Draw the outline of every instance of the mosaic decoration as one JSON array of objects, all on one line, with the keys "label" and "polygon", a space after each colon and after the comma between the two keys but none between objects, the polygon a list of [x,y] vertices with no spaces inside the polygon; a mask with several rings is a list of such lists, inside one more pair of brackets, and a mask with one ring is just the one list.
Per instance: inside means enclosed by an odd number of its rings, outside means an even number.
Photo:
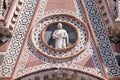
[{"label": "mosaic decoration", "polygon": [[1,67],[3,60],[4,56],[0,51],[0,77],[2,74],[2,67]]},{"label": "mosaic decoration", "polygon": [[93,29],[95,33],[98,43],[100,52],[101,52],[101,55],[105,65],[108,69],[107,72],[108,70],[107,74],[108,72],[109,76],[116,76],[116,77],[120,76],[120,71],[118,67],[115,66],[118,66],[115,58],[112,52],[112,51],[109,39],[108,40],[107,34],[105,30],[104,23],[103,25],[102,19],[99,18],[101,18],[98,9],[97,11],[96,2],[95,4],[94,0],[86,0],[84,1],[86,6],[86,7],[88,11],[89,16],[91,21],[91,23],[93,27]]},{"label": "mosaic decoration", "polygon": [[[26,47],[25,51],[23,52],[24,55],[22,56],[24,59],[22,59],[22,61],[20,62],[20,64],[17,70],[18,72],[17,73],[16,76],[21,76],[19,74],[21,74],[21,72],[23,72],[24,67],[25,68],[25,64],[26,64],[30,52],[31,53],[31,51],[29,51],[29,49],[27,49],[28,47]],[[41,2],[39,6],[39,11],[38,10],[37,17],[35,18],[35,22],[37,22],[38,20],[41,19],[43,16],[44,15],[44,10],[45,10],[46,4],[47,4],[48,0],[41,0]],[[30,40],[28,41],[28,44]],[[31,45],[32,50],[33,49]],[[43,14],[41,14],[43,12]],[[22,74],[24,74],[22,73]]]},{"label": "mosaic decoration", "polygon": [[[90,39],[90,42],[88,46],[85,51],[84,51],[79,55],[68,60],[56,60],[43,56],[36,51],[33,46],[30,40],[30,38],[27,43],[26,48],[22,56],[22,58],[21,62],[20,62],[16,72],[15,77],[19,77],[29,73],[39,71],[44,69],[57,68],[69,68],[78,70],[102,77],[104,77],[99,60],[98,59],[97,53],[94,46],[92,39]],[[25,37],[26,32],[32,16],[35,9],[36,3],[37,5],[37,0],[26,0],[24,4],[21,12],[19,16],[18,21],[16,25],[17,26],[14,30],[14,35],[11,40],[8,50],[6,54],[5,59],[2,65],[3,66],[0,66],[3,70],[2,74],[0,71],[0,75],[5,76],[10,76],[13,70],[19,54]],[[105,31],[104,26],[100,17],[100,15],[97,10],[95,3],[93,0],[86,0],[84,1],[88,10],[89,15],[91,20],[92,25],[97,38],[97,40],[99,44],[99,48],[101,52],[102,58],[103,56],[104,63],[108,68],[108,74],[111,76],[120,76],[119,71],[120,70],[116,67],[113,67],[117,65],[111,49],[110,44]],[[45,26],[49,23],[54,22],[59,18],[63,21],[68,22],[76,26],[81,32],[81,40],[78,45],[76,45],[72,50],[74,54],[75,52],[80,50],[84,45],[85,47],[87,36],[87,32],[81,24],[77,22],[74,18],[70,18],[65,16],[61,16],[57,17],[53,16],[54,17],[50,17],[43,20],[43,23],[41,23],[35,27],[36,29],[33,34],[32,37],[34,39],[35,43],[36,46],[41,49],[47,54],[57,57],[62,56],[60,57],[68,56],[73,53],[65,52],[62,52],[63,55],[60,54],[60,52],[55,52],[51,50],[47,49],[41,41],[40,37],[40,33],[44,27]],[[37,24],[39,20],[47,16],[53,15],[56,14],[71,14],[71,15],[76,17],[83,21],[84,21],[84,16],[82,10],[81,5],[78,6],[78,4],[81,4],[77,2],[80,0],[74,0],[80,11],[75,12],[71,11],[63,10],[57,10],[46,12],[44,12],[47,2],[47,0],[41,0],[41,3],[39,11],[35,21],[36,21]],[[27,68],[25,68],[25,64],[30,53],[31,54],[41,61],[45,62],[47,64],[42,64],[40,65]],[[79,65],[78,65],[74,63],[80,61],[84,59],[89,55],[91,55],[95,66],[95,69],[86,67]],[[56,53],[55,55],[52,53]],[[50,54],[49,52],[50,50]]]},{"label": "mosaic decoration", "polygon": [[9,47],[5,57],[4,60],[2,67],[3,70],[2,75],[5,76],[10,76],[13,70],[17,60],[18,56],[20,52],[21,46],[22,48],[23,40],[25,37],[26,32],[32,16],[33,14],[33,12],[35,8],[35,6],[37,2],[37,0],[27,0],[24,4],[22,8],[22,10],[19,16],[18,21],[16,25],[17,26],[14,30],[14,31],[13,35],[14,34],[9,45]]},{"label": "mosaic decoration", "polygon": [[56,10],[47,11],[45,12],[44,17],[50,16],[50,15],[63,14],[68,14],[69,15],[70,14],[77,17],[78,19],[79,17],[82,21],[82,14],[81,14],[78,12],[76,12],[72,10],[60,9],[54,9]]},{"label": "mosaic decoration", "polygon": [[39,9],[37,15],[35,19],[35,23],[37,23],[43,16],[45,12],[45,10],[48,0],[41,0],[41,2],[39,6]]},{"label": "mosaic decoration", "polygon": [[[51,17],[45,19],[39,23],[39,25],[32,29],[31,37],[33,37],[31,39],[33,43],[33,44],[35,47],[36,48],[42,50],[45,54],[56,57],[56,58],[69,56],[72,55],[74,54],[72,53],[77,53],[78,52],[79,53],[82,48],[86,46],[86,43],[88,39],[86,39],[90,37],[88,35],[88,31],[86,31],[85,27],[82,27],[84,26],[80,24],[80,22],[73,18],[67,17],[63,15],[64,16],[56,16],[58,15]],[[78,42],[76,46],[72,49],[68,51],[62,52],[58,52],[47,49],[44,45],[40,38],[40,35],[44,27],[48,25],[49,23],[60,22],[61,21],[74,24],[76,28],[77,27],[78,28],[80,32],[78,33],[81,33],[77,35],[80,35],[80,42]]]},{"label": "mosaic decoration", "polygon": [[[38,71],[46,69],[54,68],[54,67],[59,69],[60,68],[67,68],[76,69],[81,71],[88,72],[88,73],[102,77],[103,75],[102,70],[99,63],[98,58],[98,57],[94,48],[93,44],[92,43],[90,47],[89,45],[89,48],[80,55],[72,59],[68,60],[60,61],[62,60],[55,61],[57,60],[50,59],[43,56],[37,53],[34,49],[30,43],[30,41],[27,46],[29,48],[27,49],[28,51],[26,52],[30,52],[28,53],[24,52],[25,54],[24,53],[23,58],[21,62],[17,72],[16,77],[19,77],[29,73]],[[28,54],[30,54],[31,51],[32,53],[35,57],[41,61],[45,62],[47,64],[42,64],[40,65],[27,68],[23,68],[25,67],[26,59],[28,58]],[[75,62],[81,61],[82,60],[88,56],[89,55],[93,55],[94,63],[96,67],[95,69],[90,68],[75,64]]]},{"label": "mosaic decoration", "polygon": [[76,5],[77,11],[77,15],[78,13],[80,17],[78,18],[80,18],[85,22],[86,22],[85,19],[85,18],[82,7],[81,8],[81,4],[79,0],[74,0],[74,4]]},{"label": "mosaic decoration", "polygon": [[[70,59],[68,60],[57,60],[57,61],[53,59],[45,57],[39,54],[33,47],[33,45],[32,45],[30,40],[28,40],[28,43],[26,47],[26,51],[24,53],[23,58],[20,64],[16,74],[16,77],[19,77],[29,73],[38,71],[46,69],[54,68],[55,67],[59,69],[60,68],[67,68],[76,69],[81,71],[88,72],[88,73],[102,77],[103,77],[103,75],[100,63],[98,59],[98,57],[96,53],[96,51],[94,47],[94,45],[91,39],[91,44],[89,45],[85,51],[78,56]],[[27,68],[25,68],[25,63],[27,62],[24,60],[28,58],[28,54],[30,54],[30,53],[34,56],[41,61],[45,62],[47,64],[42,64],[40,65]],[[90,68],[75,64],[75,62],[81,61],[82,60],[88,56],[88,55],[92,55],[93,60],[94,64],[97,67],[94,69]],[[63,15],[64,20],[76,25],[80,25],[81,24],[76,24],[76,20],[75,22],[74,19],[68,19],[68,17],[64,16]],[[38,31],[36,30],[37,31],[36,34],[38,35],[34,36],[32,37],[36,40],[34,41],[41,40],[39,39],[40,29],[42,28],[39,28]],[[61,11],[63,10],[59,10],[58,12],[49,12],[49,14],[44,15],[45,17],[49,15],[54,15],[55,13],[58,14],[65,13]],[[45,23],[47,24],[51,22],[52,21],[56,20],[56,16],[53,20],[52,18],[50,19],[44,20],[47,21],[42,24],[46,24]],[[82,34],[86,34],[86,32],[84,32],[84,27],[80,28],[82,27],[79,27],[82,32],[83,30]],[[73,16],[78,17],[78,14],[74,15],[72,14]],[[41,25],[37,26],[35,27],[40,27],[40,26]],[[46,49],[46,47],[42,48],[45,49]],[[42,44],[44,46],[41,42],[40,46]],[[76,12],[71,12],[74,13]],[[66,13],[69,14],[71,13]],[[83,39],[82,40],[85,42]],[[55,55],[58,56],[60,55]]]}]

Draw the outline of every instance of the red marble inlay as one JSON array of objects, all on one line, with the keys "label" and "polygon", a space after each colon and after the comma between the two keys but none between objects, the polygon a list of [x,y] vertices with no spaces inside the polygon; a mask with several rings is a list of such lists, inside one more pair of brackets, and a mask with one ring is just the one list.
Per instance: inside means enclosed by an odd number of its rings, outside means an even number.
[{"label": "red marble inlay", "polygon": [[113,52],[117,52],[120,53],[120,43],[114,44],[116,43],[111,43],[111,44],[113,51]]},{"label": "red marble inlay", "polygon": [[120,43],[119,43],[117,44],[116,45],[116,52],[120,53]]},{"label": "red marble inlay", "polygon": [[31,54],[30,54],[27,61],[25,68],[26,68],[39,65],[41,64],[45,64],[46,63],[41,61]]},{"label": "red marble inlay", "polygon": [[89,56],[88,56],[82,60],[77,62],[76,63],[76,64],[81,65],[86,67],[95,68],[95,66],[93,62],[92,57],[90,54]]},{"label": "red marble inlay", "polygon": [[0,42],[0,52],[6,52],[9,44],[9,42],[5,42],[5,43]]},{"label": "red marble inlay", "polygon": [[47,3],[46,11],[58,9],[61,9],[72,10],[76,11],[75,5],[73,1],[74,0],[48,0],[48,5]]},{"label": "red marble inlay", "polygon": [[112,48],[115,53],[116,51],[116,47],[114,43],[111,43]]}]

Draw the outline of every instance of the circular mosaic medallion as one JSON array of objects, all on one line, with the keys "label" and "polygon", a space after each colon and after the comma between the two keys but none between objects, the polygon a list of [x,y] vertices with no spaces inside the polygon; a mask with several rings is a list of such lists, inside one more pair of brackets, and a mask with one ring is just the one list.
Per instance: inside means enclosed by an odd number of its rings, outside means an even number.
[{"label": "circular mosaic medallion", "polygon": [[[43,43],[46,47],[47,48],[51,50],[61,52],[66,51],[71,49],[78,43],[80,38],[78,37],[80,36],[79,29],[70,23],[60,21],[58,22],[54,22],[49,24],[45,27],[43,29],[40,36],[41,36],[41,39]],[[59,24],[61,24],[61,28],[59,28]]]},{"label": "circular mosaic medallion", "polygon": [[60,15],[54,15],[46,17],[40,20],[37,24],[38,25],[33,26],[33,28],[31,32],[31,40],[32,44],[38,53],[39,53],[45,56],[53,59],[60,60],[68,59],[74,57],[78,55],[85,50],[87,46],[89,43],[90,38],[89,35],[88,28],[87,28],[85,23],[75,17],[68,15],[62,14]]}]

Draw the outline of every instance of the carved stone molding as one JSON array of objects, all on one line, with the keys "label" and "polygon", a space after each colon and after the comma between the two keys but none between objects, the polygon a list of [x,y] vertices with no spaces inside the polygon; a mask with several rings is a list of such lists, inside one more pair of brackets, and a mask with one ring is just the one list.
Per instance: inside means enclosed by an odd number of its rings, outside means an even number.
[{"label": "carved stone molding", "polygon": [[12,32],[13,28],[14,30],[15,24],[16,23],[20,13],[21,7],[22,9],[22,5],[24,2],[24,0],[18,0],[17,5],[13,14],[13,17],[11,19],[11,23],[10,21],[9,27]]}]

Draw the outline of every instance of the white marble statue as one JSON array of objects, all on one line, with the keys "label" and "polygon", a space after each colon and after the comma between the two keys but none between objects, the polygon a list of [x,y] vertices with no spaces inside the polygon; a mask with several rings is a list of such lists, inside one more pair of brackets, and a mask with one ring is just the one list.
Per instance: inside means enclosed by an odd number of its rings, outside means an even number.
[{"label": "white marble statue", "polygon": [[66,30],[62,28],[62,23],[58,23],[57,28],[58,29],[54,31],[52,35],[52,36],[55,41],[55,48],[58,49],[64,49],[68,46],[69,42],[69,38]]}]

